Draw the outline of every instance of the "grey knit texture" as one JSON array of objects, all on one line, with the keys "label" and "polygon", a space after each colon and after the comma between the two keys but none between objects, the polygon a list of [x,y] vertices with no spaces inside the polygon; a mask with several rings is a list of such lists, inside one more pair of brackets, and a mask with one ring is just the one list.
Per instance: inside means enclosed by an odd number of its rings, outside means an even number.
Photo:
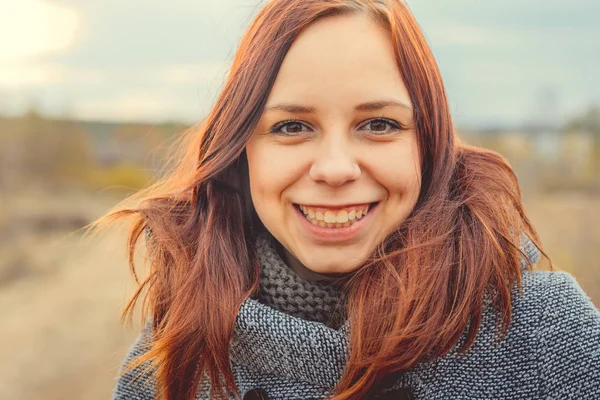
[{"label": "grey knit texture", "polygon": [[259,290],[257,294],[258,301],[284,313],[310,321],[320,322],[330,327],[337,328],[345,322],[345,297],[339,287],[330,281],[307,281],[293,272],[280,257],[276,250],[274,238],[270,235],[257,238],[257,252],[261,268],[261,280]]},{"label": "grey knit texture", "polygon": [[[388,389],[410,388],[415,399],[571,399],[600,400],[600,314],[572,276],[564,272],[524,271],[522,282],[523,292],[513,291],[512,322],[504,341],[498,341],[495,314],[490,308],[486,310],[475,343],[466,355],[461,355],[455,350],[429,363],[423,363],[394,380]],[[326,399],[342,373],[348,350],[348,323],[342,324],[338,330],[326,325],[328,317],[316,316],[337,309],[334,292],[329,284],[303,281],[287,268],[270,242],[258,238],[257,245],[263,270],[261,277],[261,293],[257,299],[250,298],[242,305],[237,318],[230,354],[235,380],[242,396],[256,388],[264,389],[270,399]],[[139,377],[139,370],[117,378],[113,399],[150,400],[156,398],[152,374]],[[126,356],[125,363],[142,353],[151,333],[147,325]],[[539,251],[525,238],[521,247],[533,263],[539,260]],[[198,390],[197,399],[210,399],[210,389],[205,379]],[[297,299],[308,290],[322,300]],[[290,291],[285,288],[291,284],[295,287]]]}]

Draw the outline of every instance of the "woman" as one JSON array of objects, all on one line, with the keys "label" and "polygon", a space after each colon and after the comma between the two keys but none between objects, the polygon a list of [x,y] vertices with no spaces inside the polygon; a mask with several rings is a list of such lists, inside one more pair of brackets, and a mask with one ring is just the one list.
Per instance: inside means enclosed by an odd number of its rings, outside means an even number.
[{"label": "woman", "polygon": [[190,399],[197,398],[320,399],[400,398],[437,399],[600,398],[600,315],[573,278],[564,272],[533,270],[542,253],[538,237],[524,211],[516,177],[506,162],[497,154],[457,143],[439,70],[423,36],[405,4],[396,0],[274,0],[265,5],[243,38],[224,89],[205,122],[191,133],[181,163],[164,180],[134,197],[140,204],[113,211],[102,222],[133,214],[135,221],[129,241],[131,255],[140,236],[146,232],[150,273],[125,310],[129,313],[141,293],[146,289],[145,313],[150,321],[130,351],[114,393],[114,399]]}]

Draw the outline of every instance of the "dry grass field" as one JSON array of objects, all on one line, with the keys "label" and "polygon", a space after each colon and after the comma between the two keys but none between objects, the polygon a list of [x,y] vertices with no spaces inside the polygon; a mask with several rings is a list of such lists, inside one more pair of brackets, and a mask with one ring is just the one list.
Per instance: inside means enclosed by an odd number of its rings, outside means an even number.
[{"label": "dry grass field", "polygon": [[[64,191],[59,193],[29,192],[5,197],[0,207],[0,304],[2,323],[0,334],[0,399],[44,399],[49,400],[68,399],[97,400],[110,398],[118,368],[139,327],[125,328],[120,326],[119,317],[121,309],[134,289],[127,267],[123,232],[117,231],[92,243],[82,242],[80,234],[68,234],[106,211],[118,199],[108,196]],[[571,195],[533,196],[527,199],[527,209],[538,229],[546,248],[559,267],[573,273],[596,304],[600,306],[600,198],[571,193]]]}]

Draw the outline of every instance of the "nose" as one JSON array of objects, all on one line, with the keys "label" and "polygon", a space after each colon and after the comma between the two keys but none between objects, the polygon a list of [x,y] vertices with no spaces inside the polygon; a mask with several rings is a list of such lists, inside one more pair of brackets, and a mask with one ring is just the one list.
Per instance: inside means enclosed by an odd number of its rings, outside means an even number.
[{"label": "nose", "polygon": [[315,156],[309,172],[310,178],[318,182],[324,182],[332,186],[340,186],[349,181],[355,180],[359,178],[361,174],[361,169],[355,156],[349,145],[342,140],[324,140],[321,144]]}]

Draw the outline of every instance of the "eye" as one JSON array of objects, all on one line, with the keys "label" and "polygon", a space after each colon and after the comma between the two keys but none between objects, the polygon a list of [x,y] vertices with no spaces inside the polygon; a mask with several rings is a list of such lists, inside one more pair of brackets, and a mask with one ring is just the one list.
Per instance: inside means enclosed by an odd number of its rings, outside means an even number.
[{"label": "eye", "polygon": [[303,132],[303,128],[308,128],[307,125],[297,120],[288,120],[282,121],[274,125],[269,129],[269,133],[282,135],[283,136],[295,136]]},{"label": "eye", "polygon": [[404,128],[400,124],[392,120],[385,118],[375,118],[368,121],[360,128],[373,132],[378,135],[385,134],[395,131],[401,130]]}]

